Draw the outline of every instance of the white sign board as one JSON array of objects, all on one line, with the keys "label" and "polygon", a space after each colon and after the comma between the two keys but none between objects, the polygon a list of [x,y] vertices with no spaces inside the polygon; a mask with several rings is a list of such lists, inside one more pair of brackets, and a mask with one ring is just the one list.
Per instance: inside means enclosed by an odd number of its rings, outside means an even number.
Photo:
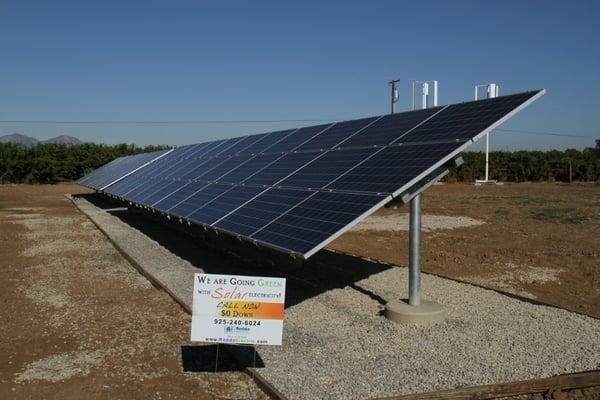
[{"label": "white sign board", "polygon": [[218,343],[266,345],[281,345],[283,326],[286,278],[255,277],[249,276],[205,274],[197,273],[194,277],[193,308],[191,336],[191,341],[198,341]]}]

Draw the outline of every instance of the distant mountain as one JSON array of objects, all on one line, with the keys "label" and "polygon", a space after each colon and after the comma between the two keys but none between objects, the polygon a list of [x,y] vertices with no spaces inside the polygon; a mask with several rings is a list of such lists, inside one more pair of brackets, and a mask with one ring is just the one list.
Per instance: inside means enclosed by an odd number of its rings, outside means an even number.
[{"label": "distant mountain", "polygon": [[62,135],[43,141],[43,143],[64,144],[72,145],[73,144],[79,144],[83,142],[78,139],[78,138],[71,136],[65,135]]},{"label": "distant mountain", "polygon": [[0,143],[16,143],[24,146],[25,147],[31,147],[35,145],[43,143],[52,144],[63,144],[70,145],[83,143],[77,138],[72,136],[62,135],[52,138],[47,140],[41,141],[32,137],[27,136],[17,133],[1,136],[0,137]]},{"label": "distant mountain", "polygon": [[15,143],[20,144],[26,147],[30,147],[39,143],[37,139],[30,137],[18,133],[14,133],[8,135],[0,136],[0,143]]}]

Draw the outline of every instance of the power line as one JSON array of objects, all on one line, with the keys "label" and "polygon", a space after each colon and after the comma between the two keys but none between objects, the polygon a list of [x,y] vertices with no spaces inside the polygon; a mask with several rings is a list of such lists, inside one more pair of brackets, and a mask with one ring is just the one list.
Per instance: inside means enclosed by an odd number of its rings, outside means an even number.
[{"label": "power line", "polygon": [[[8,124],[10,123],[19,124],[76,125],[137,125],[164,125],[209,124],[236,124],[269,123],[312,122],[333,122],[340,119],[328,119],[314,118],[312,119],[290,119],[260,120],[0,120],[0,123]],[[565,137],[589,139],[595,139],[591,136],[572,134],[565,134],[556,132],[520,130],[497,128],[493,131],[515,134],[538,135],[546,136]]]},{"label": "power line", "polygon": [[567,134],[563,134],[554,132],[536,131],[519,130],[507,129],[497,128],[493,131],[497,131],[509,133],[517,133],[535,135],[551,136],[566,137],[578,138],[593,139],[593,137],[589,136],[581,135]]},{"label": "power line", "polygon": [[34,124],[119,124],[141,124],[145,125],[156,124],[170,125],[179,124],[233,124],[256,123],[275,123],[298,122],[330,122],[336,120],[328,119],[280,119],[278,120],[76,120],[72,121],[68,120],[0,120],[0,123],[11,123]]}]

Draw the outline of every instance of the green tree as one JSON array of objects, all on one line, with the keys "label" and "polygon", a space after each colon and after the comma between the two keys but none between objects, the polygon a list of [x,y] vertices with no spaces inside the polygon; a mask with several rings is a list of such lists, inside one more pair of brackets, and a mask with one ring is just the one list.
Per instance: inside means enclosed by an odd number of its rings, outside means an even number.
[{"label": "green tree", "polygon": [[0,143],[0,183],[48,183],[67,180],[76,180],[97,168],[118,157],[145,152],[149,152],[169,148],[169,146],[152,146],[140,147],[129,144],[122,144],[110,146],[100,144],[86,143],[75,145],[51,144],[41,144],[28,148],[12,143]]}]

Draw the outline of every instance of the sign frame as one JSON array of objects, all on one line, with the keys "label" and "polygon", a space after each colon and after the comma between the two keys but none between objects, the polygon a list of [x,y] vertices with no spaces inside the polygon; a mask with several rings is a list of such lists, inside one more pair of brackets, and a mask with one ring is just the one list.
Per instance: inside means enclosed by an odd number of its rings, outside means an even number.
[{"label": "sign frame", "polygon": [[283,325],[285,311],[285,300],[286,278],[257,276],[249,276],[221,274],[194,273],[191,336],[191,341],[196,341],[219,344],[256,345],[282,345]]}]

